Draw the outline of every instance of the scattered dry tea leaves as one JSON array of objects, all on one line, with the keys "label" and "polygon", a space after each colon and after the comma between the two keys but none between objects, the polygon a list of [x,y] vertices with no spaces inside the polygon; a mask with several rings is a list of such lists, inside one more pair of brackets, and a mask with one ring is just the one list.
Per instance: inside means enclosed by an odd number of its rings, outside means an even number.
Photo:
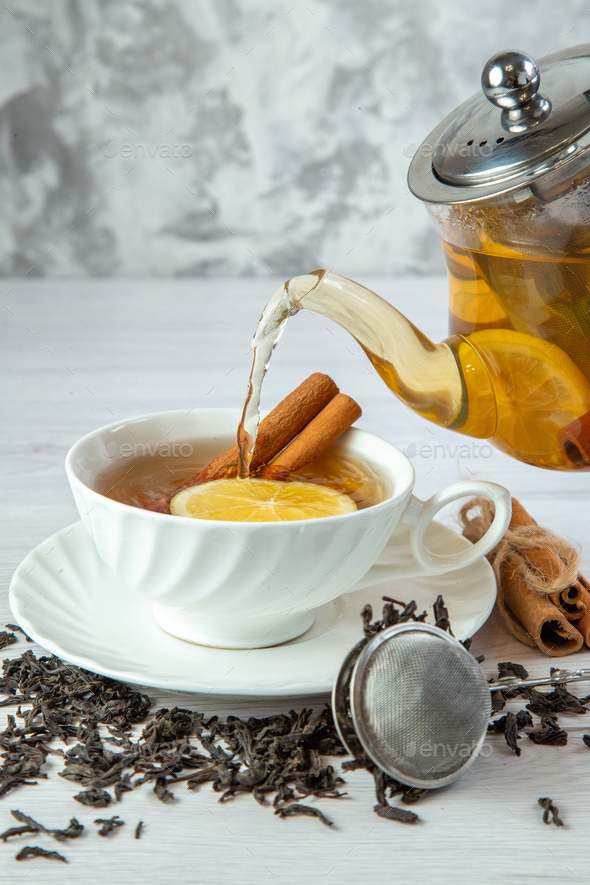
[{"label": "scattered dry tea leaves", "polygon": [[115,815],[109,819],[95,819],[93,823],[102,825],[98,831],[98,834],[103,837],[106,837],[119,828],[125,825],[125,821],[121,820],[118,815]]},{"label": "scattered dry tea leaves", "polygon": [[0,834],[0,839],[5,842],[10,838],[26,834],[38,833],[40,831],[35,827],[26,825],[22,825],[18,827],[12,827],[6,830]]},{"label": "scattered dry tea leaves", "polygon": [[18,828],[13,828],[13,831],[7,831],[0,836],[4,840],[10,836],[17,835],[16,830],[20,830],[23,832],[42,832],[47,834],[60,841],[77,838],[81,835],[84,829],[83,825],[75,818],[71,819],[67,828],[61,829],[46,827],[19,810],[11,810],[11,815],[23,826]]},{"label": "scattered dry tea leaves", "polygon": [[520,664],[511,662],[500,662],[497,664],[498,672],[498,679],[507,678],[511,678],[526,679],[530,673]]},{"label": "scattered dry tea leaves", "polygon": [[111,803],[112,799],[111,794],[104,790],[98,789],[92,789],[80,792],[73,797],[75,800],[84,805],[99,808],[107,807]]},{"label": "scattered dry tea leaves", "polygon": [[[62,756],[64,767],[60,775],[87,788],[73,797],[82,804],[103,809],[114,799],[105,787],[112,787],[116,801],[143,783],[150,783],[160,801],[169,802],[175,797],[172,789],[184,783],[192,793],[208,783],[223,803],[243,793],[249,793],[259,804],[271,805],[280,818],[309,814],[328,826],[332,823],[317,807],[303,803],[308,798],[341,798],[343,780],[324,757],[346,755],[336,731],[329,705],[319,712],[308,709],[258,718],[228,716],[225,722],[198,712],[177,708],[156,710],[138,737],[134,728],[150,715],[150,698],[126,685],[65,663],[55,656],[38,658],[29,650],[18,658],[3,661],[0,693],[7,695],[0,705],[17,707],[0,736],[0,797],[22,785],[35,784],[46,775],[43,770],[48,755]],[[519,756],[518,732],[533,725],[532,714],[541,717],[541,724],[528,733],[531,741],[559,746],[567,742],[567,733],[557,725],[558,712],[584,713],[590,698],[578,698],[559,685],[546,694],[531,688],[495,691],[492,700],[495,713],[516,697],[528,699],[527,711],[510,712],[490,724],[490,731],[503,732],[510,748]],[[388,799],[399,795],[403,804],[415,803],[431,791],[408,787],[378,770],[366,756],[344,762],[342,772],[364,767],[375,778],[376,812],[380,817],[412,823],[419,818],[410,811],[389,804]],[[392,624],[425,620],[426,612],[419,613],[415,602],[405,603],[383,596],[382,618],[374,621],[370,605],[362,610],[365,641]],[[23,814],[17,826],[0,835],[5,840],[29,833],[44,832],[63,839],[78,836],[83,828],[74,817],[65,830],[49,830]],[[503,662],[497,666],[500,676],[526,677],[527,671],[519,663]],[[97,819],[101,835],[107,836],[125,823],[117,815],[109,819]],[[436,602],[435,616],[439,627],[449,629],[448,612],[441,597]],[[55,747],[56,739],[70,746],[64,751]],[[135,838],[141,838],[142,821],[135,827]],[[590,747],[590,734],[583,741]]]},{"label": "scattered dry tea leaves", "polygon": [[382,805],[378,804],[374,806],[375,813],[380,817],[404,823],[414,824],[420,820],[419,816],[413,812],[396,806],[392,806],[386,803]]},{"label": "scattered dry tea leaves", "polygon": [[9,631],[15,632],[20,632],[27,641],[32,643],[34,640],[30,638],[23,629],[17,624],[8,623],[4,625]]},{"label": "scattered dry tea leaves", "polygon": [[14,858],[18,861],[22,861],[38,857],[60,861],[64,863],[68,863],[68,860],[61,854],[54,850],[47,850],[37,846],[24,846]]},{"label": "scattered dry tea leaves", "polygon": [[16,643],[17,639],[16,635],[12,632],[1,631],[0,634],[0,650],[11,644]]},{"label": "scattered dry tea leaves", "polygon": [[552,799],[550,797],[538,798],[538,804],[544,809],[543,816],[543,823],[548,824],[554,823],[557,826],[564,826],[563,822],[559,816],[559,812],[557,807],[553,805]]},{"label": "scattered dry tea leaves", "polygon": [[560,728],[557,722],[557,718],[554,714],[541,717],[541,724],[528,734],[529,739],[537,744],[541,744],[557,746],[565,746],[568,741],[568,736],[566,731]]},{"label": "scattered dry tea leaves", "polygon": [[519,731],[526,727],[532,727],[533,721],[531,714],[526,710],[521,710],[516,713],[509,711],[503,716],[491,722],[488,727],[488,731],[492,733],[499,733],[504,734],[506,742],[509,747],[517,756],[521,756],[521,750],[517,743],[520,738]]},{"label": "scattered dry tea leaves", "polygon": [[324,815],[319,808],[298,803],[294,803],[289,805],[279,807],[275,810],[275,814],[282,818],[301,815],[302,816],[310,816],[318,818],[323,824],[330,827],[333,826],[333,822]]}]

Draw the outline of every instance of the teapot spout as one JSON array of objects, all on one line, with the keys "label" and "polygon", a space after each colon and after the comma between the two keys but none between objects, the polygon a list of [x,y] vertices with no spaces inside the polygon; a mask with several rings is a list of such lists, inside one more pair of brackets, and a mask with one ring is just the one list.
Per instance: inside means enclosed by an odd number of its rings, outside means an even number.
[{"label": "teapot spout", "polygon": [[[302,309],[308,309],[340,325],[356,339],[387,386],[408,408],[432,422],[472,436],[487,438],[493,436],[495,425],[495,399],[489,375],[477,352],[461,336],[454,336],[440,344],[435,344],[388,302],[367,288],[336,273],[319,270],[291,279],[282,288],[284,317],[290,316]],[[470,427],[469,413],[473,398],[477,399],[478,426]],[[487,401],[489,408],[485,421],[480,420],[483,408]]]}]

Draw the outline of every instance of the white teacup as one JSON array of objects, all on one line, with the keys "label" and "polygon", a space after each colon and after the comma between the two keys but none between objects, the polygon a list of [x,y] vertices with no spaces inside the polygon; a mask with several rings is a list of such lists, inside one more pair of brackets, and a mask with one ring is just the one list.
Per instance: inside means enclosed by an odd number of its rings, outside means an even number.
[{"label": "white teacup", "polygon": [[[154,617],[161,628],[178,637],[201,644],[231,648],[253,648],[279,644],[305,632],[313,624],[315,608],[359,587],[408,576],[441,574],[467,566],[490,551],[503,536],[511,516],[509,492],[497,484],[470,480],[449,485],[424,502],[412,495],[415,478],[412,464],[402,452],[379,437],[358,429],[350,429],[337,443],[345,456],[368,463],[383,479],[382,501],[366,509],[330,517],[286,522],[238,523],[175,517],[122,504],[94,491],[97,475],[113,463],[113,453],[142,450],[155,451],[163,440],[171,442],[171,427],[179,451],[189,443],[203,449],[203,464],[233,444],[240,413],[235,409],[203,409],[154,413],[111,424],[87,435],[74,445],[66,458],[66,470],[80,515],[103,561],[130,587],[152,600]],[[486,535],[470,549],[447,555],[430,553],[423,540],[429,524],[441,507],[459,498],[479,494],[496,502],[496,516]],[[400,520],[410,525],[411,564],[374,565]]]}]

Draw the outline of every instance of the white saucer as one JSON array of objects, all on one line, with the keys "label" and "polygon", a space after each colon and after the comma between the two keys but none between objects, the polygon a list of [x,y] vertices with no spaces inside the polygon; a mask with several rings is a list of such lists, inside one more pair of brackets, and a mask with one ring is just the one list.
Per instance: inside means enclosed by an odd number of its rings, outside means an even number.
[{"label": "white saucer", "polygon": [[[100,559],[81,521],[46,539],[25,558],[14,574],[9,596],[10,608],[21,627],[42,646],[68,662],[116,679],[149,686],[222,695],[269,696],[296,696],[330,692],[341,664],[349,649],[362,638],[360,611],[367,602],[373,606],[375,618],[381,616],[383,594],[405,601],[416,600],[419,610],[426,608],[432,622],[432,604],[440,592],[445,598],[455,635],[461,640],[473,635],[489,617],[496,597],[495,576],[486,558],[446,576],[405,579],[353,592],[317,609],[315,623],[305,634],[283,645],[248,651],[211,648],[176,639],[159,628],[152,617],[150,601],[124,585]],[[433,552],[453,552],[468,548],[470,542],[443,524],[433,522],[426,540]],[[408,536],[405,527],[399,527],[378,561],[402,561],[408,558]]]}]

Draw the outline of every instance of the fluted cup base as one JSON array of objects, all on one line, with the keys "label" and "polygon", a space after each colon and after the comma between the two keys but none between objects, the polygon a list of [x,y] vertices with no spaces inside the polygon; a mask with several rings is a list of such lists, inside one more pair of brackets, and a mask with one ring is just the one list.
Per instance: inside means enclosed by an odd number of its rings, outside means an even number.
[{"label": "fluted cup base", "polygon": [[230,649],[249,649],[271,647],[293,639],[305,633],[314,623],[314,613],[307,611],[301,613],[267,617],[233,619],[220,616],[215,619],[206,619],[190,613],[160,604],[153,604],[153,615],[157,624],[168,633],[183,640],[206,646]]}]

